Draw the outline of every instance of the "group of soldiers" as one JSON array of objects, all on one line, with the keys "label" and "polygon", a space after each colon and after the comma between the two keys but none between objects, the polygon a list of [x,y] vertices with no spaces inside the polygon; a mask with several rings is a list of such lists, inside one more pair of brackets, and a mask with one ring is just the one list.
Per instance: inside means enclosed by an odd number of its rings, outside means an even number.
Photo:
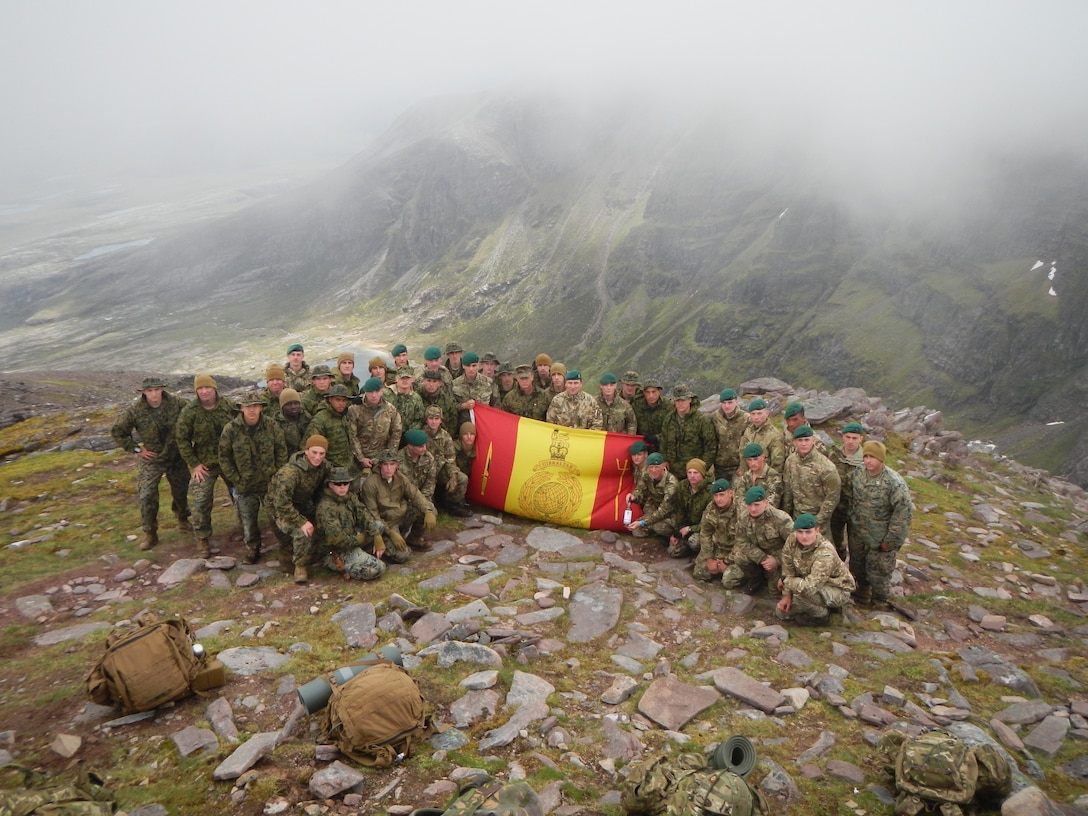
[{"label": "group of soldiers", "polygon": [[145,549],[157,545],[158,484],[167,477],[179,526],[195,535],[199,555],[209,557],[214,489],[219,477],[228,484],[240,520],[248,564],[262,556],[258,512],[264,506],[282,547],[290,547],[295,580],[304,584],[317,561],[350,577],[369,580],[381,577],[387,561],[403,563],[412,549],[428,549],[422,533],[434,527],[439,504],[453,515],[471,515],[464,499],[475,453],[476,430],[470,414],[478,403],[562,426],[619,432],[642,437],[629,448],[636,482],[627,502],[641,507],[641,517],[627,525],[636,537],[658,536],[671,555],[694,557],[694,577],[751,593],[765,587],[779,598],[775,614],[802,624],[819,625],[846,603],[887,605],[897,552],[904,542],[913,514],[909,491],[901,476],[885,464],[885,445],[865,438],[862,426],[854,421],[843,428],[841,447],[818,440],[798,401],[785,406],[784,429],[771,422],[768,402],[756,397],[742,409],[737,391],[724,388],[713,414],[703,413],[690,386],[676,383],[669,398],[660,380],[632,373],[600,375],[596,397],[582,390],[582,374],[540,353],[531,364],[511,366],[451,344],[426,348],[422,367],[412,366],[403,343],[391,348],[392,367],[381,356],[370,359],[365,380],[356,375],[354,354],[340,353],[335,367],[307,365],[301,344],[288,347],[286,363],[268,366],[264,389],[248,391],[236,403],[221,396],[210,374],[195,377],[196,397],[186,404],[152,377],[112,430],[116,442],[139,457],[138,490]]}]

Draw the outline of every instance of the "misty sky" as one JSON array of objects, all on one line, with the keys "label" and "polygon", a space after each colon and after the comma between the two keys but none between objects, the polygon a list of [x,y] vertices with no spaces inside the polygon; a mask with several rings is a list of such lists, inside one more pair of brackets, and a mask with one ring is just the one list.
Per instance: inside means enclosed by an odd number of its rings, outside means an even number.
[{"label": "misty sky", "polygon": [[580,93],[667,92],[734,107],[757,136],[797,130],[832,162],[855,160],[860,144],[875,162],[923,160],[930,155],[1025,145],[1086,150],[1088,4],[1079,0],[1028,2],[702,2],[422,2],[210,0],[10,0],[0,5],[0,107],[5,125],[0,136],[0,182],[10,191],[16,182],[92,168],[128,172],[216,171],[275,161],[338,163],[349,158],[408,105],[430,95],[540,83]]}]

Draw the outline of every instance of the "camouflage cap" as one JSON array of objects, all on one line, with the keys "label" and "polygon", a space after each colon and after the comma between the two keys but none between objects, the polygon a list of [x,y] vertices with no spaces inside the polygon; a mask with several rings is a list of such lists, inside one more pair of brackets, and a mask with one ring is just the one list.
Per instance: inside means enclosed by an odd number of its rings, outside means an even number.
[{"label": "camouflage cap", "polygon": [[294,389],[290,388],[286,388],[279,394],[279,403],[281,407],[285,406],[292,402],[300,402],[301,399],[299,393]]},{"label": "camouflage cap", "polygon": [[265,380],[286,380],[286,373],[284,367],[278,364],[270,364],[265,371]]},{"label": "camouflage cap", "polygon": [[800,425],[792,433],[792,439],[809,438],[813,438],[814,433],[811,427],[807,425]]},{"label": "camouflage cap", "polygon": [[848,423],[843,427],[842,432],[844,434],[849,433],[864,434],[864,428],[859,422],[853,421]]},{"label": "camouflage cap", "polygon": [[653,453],[648,456],[646,463],[648,465],[664,465],[664,459],[661,453]]},{"label": "camouflage cap", "polygon": [[332,375],[331,369],[326,365],[318,365],[313,367],[311,374],[311,378],[326,377],[331,377]]},{"label": "camouflage cap", "polygon": [[617,384],[617,379],[615,375],[610,372],[607,372],[599,377],[599,384],[604,385]]},{"label": "camouflage cap", "polygon": [[419,446],[426,446],[428,439],[427,435],[423,430],[416,428],[408,430],[405,434],[405,440],[408,445]]},{"label": "camouflage cap", "polygon": [[390,448],[385,448],[377,455],[376,459],[379,463],[390,462],[396,462],[397,460],[396,452]]},{"label": "camouflage cap", "polygon": [[398,343],[393,346],[390,353],[394,356],[407,353],[407,346],[401,343]]},{"label": "camouflage cap", "polygon": [[757,442],[751,442],[745,446],[742,452],[742,457],[746,459],[751,458],[755,458],[763,455],[765,451],[762,445]]},{"label": "camouflage cap", "polygon": [[816,517],[810,513],[803,513],[798,516],[794,522],[793,527],[794,530],[800,530],[815,529],[818,525]]},{"label": "camouflage cap", "polygon": [[215,379],[210,375],[202,372],[194,377],[194,389],[205,387],[218,388]]},{"label": "camouflage cap", "polygon": [[737,393],[734,389],[726,388],[721,391],[719,397],[720,401],[723,402],[732,400],[736,400],[738,397]]},{"label": "camouflage cap", "polygon": [[422,373],[422,378],[426,380],[435,380],[442,381],[442,376],[441,372],[437,370],[427,369]]},{"label": "camouflage cap", "polygon": [[289,346],[286,351],[286,354],[290,354],[296,352],[304,352],[304,349],[302,345],[298,343],[294,343]]},{"label": "camouflage cap", "polygon": [[799,414],[804,414],[804,407],[801,402],[795,401],[789,403],[784,410],[784,418],[790,418]]},{"label": "camouflage cap", "polygon": [[745,493],[744,499],[746,504],[753,504],[757,502],[765,500],[767,497],[765,488],[761,486],[757,485],[749,488]]},{"label": "camouflage cap", "polygon": [[497,367],[496,373],[500,375],[503,374],[514,374],[514,368],[510,362],[503,362]]},{"label": "camouflage cap", "polygon": [[450,341],[445,346],[445,352],[447,355],[453,353],[463,352],[463,348],[459,343],[455,341]]},{"label": "camouflage cap", "polygon": [[655,388],[659,390],[663,390],[663,387],[659,378],[651,376],[644,378],[642,385],[644,389],[649,388]]},{"label": "camouflage cap", "polygon": [[628,371],[623,374],[621,381],[622,383],[634,385],[640,385],[640,377],[638,373],[634,371]]},{"label": "camouflage cap", "polygon": [[351,395],[346,386],[340,383],[334,383],[324,397],[327,399],[334,397],[342,397],[350,399]]},{"label": "camouflage cap", "polygon": [[162,378],[153,376],[142,379],[139,391],[154,388],[166,388],[166,383]]},{"label": "camouflage cap", "polygon": [[479,363],[480,361],[479,355],[474,352],[470,351],[463,354],[462,361],[463,365],[470,365]]},{"label": "camouflage cap", "polygon": [[407,378],[412,379],[415,375],[411,367],[407,366],[402,366],[397,368],[396,373],[396,378],[398,379]]},{"label": "camouflage cap", "polygon": [[426,408],[425,415],[427,417],[443,417],[443,411],[439,406],[435,405],[431,405]]},{"label": "camouflage cap", "polygon": [[711,488],[711,493],[714,494],[721,493],[726,491],[732,489],[730,481],[725,478],[719,478],[712,483]]},{"label": "camouflage cap", "polygon": [[645,453],[647,449],[647,444],[643,441],[639,440],[632,444],[629,448],[629,453],[633,455],[641,453]]},{"label": "camouflage cap", "polygon": [[336,484],[349,484],[353,481],[353,477],[348,469],[344,467],[333,467],[330,472],[327,481]]},{"label": "camouflage cap", "polygon": [[436,360],[441,358],[443,352],[436,346],[430,346],[424,351],[424,360]]},{"label": "camouflage cap", "polygon": [[484,363],[499,363],[500,361],[496,353],[492,352],[486,352],[480,357],[480,361]]},{"label": "camouflage cap", "polygon": [[379,391],[384,387],[381,379],[372,376],[367,379],[363,385],[363,391],[367,393],[371,393]]},{"label": "camouflage cap", "polygon": [[532,367],[533,366],[526,364],[516,366],[516,377],[520,379],[527,378],[532,378],[533,374]]},{"label": "camouflage cap", "polygon": [[766,409],[768,406],[767,402],[763,399],[757,397],[750,402],[748,406],[749,411]]},{"label": "camouflage cap", "polygon": [[691,388],[686,384],[681,383],[675,386],[673,390],[673,400],[691,400],[694,396]]}]

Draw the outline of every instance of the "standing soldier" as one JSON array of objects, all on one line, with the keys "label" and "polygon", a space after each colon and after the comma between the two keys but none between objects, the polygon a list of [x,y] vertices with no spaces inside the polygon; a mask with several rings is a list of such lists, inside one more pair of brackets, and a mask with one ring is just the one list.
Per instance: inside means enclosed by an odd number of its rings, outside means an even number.
[{"label": "standing soldier", "polygon": [[629,402],[617,395],[618,383],[614,373],[605,373],[599,379],[600,391],[597,401],[602,413],[604,422],[603,430],[610,432],[623,433],[633,435],[637,432],[637,423],[633,409]]},{"label": "standing soldier", "polygon": [[802,425],[793,431],[794,455],[787,457],[783,474],[784,491],[782,509],[792,517],[807,513],[814,515],[820,525],[830,527],[831,516],[839,502],[841,484],[837,470],[828,458],[815,449],[816,438],[810,426]]},{"label": "standing soldier", "polygon": [[673,408],[665,414],[659,433],[659,448],[667,463],[677,467],[691,459],[698,459],[708,463],[715,462],[717,457],[717,439],[710,419],[702,412],[692,409],[693,393],[686,384],[678,384],[673,390]]},{"label": "standing soldier", "polygon": [[842,447],[833,446],[827,456],[837,468],[842,488],[839,502],[832,515],[830,529],[832,541],[839,556],[844,562],[848,560],[849,552],[846,540],[846,530],[849,506],[849,486],[853,470],[863,467],[862,445],[864,430],[860,423],[855,421],[846,424],[842,431]]},{"label": "standing soldier", "polygon": [[314,537],[317,499],[330,470],[326,460],[328,441],[315,433],[306,440],[304,450],[293,455],[274,475],[269,491],[269,496],[281,545],[285,550],[289,545],[288,563],[293,565],[295,583],[304,584],[309,580],[308,567],[315,559]]},{"label": "standing soldier", "polygon": [[308,427],[309,436],[318,435],[325,439],[326,456],[330,467],[347,467],[357,474],[352,445],[353,436],[347,413],[351,398],[347,386],[337,383],[331,386],[326,397],[327,408],[315,414]]},{"label": "standing soldier", "polygon": [[303,410],[312,418],[320,411],[326,409],[327,405],[325,400],[333,381],[332,373],[328,366],[318,365],[312,370],[310,387],[305,392],[300,392]]},{"label": "standing soldier", "polygon": [[711,486],[711,502],[706,506],[701,520],[699,534],[699,551],[695,559],[693,574],[697,580],[710,581],[720,578],[728,568],[732,559],[737,513],[733,505],[734,491],[728,479],[719,478]]},{"label": "standing soldier", "polygon": [[219,441],[219,461],[224,477],[235,487],[235,502],[246,548],[245,563],[254,564],[259,561],[261,549],[261,535],[258,523],[258,512],[263,503],[268,514],[267,494],[272,477],[287,462],[288,452],[283,433],[275,419],[263,415],[264,397],[254,389],[240,400],[241,415],[235,418],[224,428]]},{"label": "standing soldier", "polygon": [[303,441],[308,437],[307,427],[312,417],[303,410],[298,392],[292,388],[285,388],[280,394],[279,399],[280,411],[274,418],[284,435],[288,456],[302,449]]},{"label": "standing soldier", "polygon": [[[407,346],[402,343],[397,343],[392,348],[390,353],[393,358],[393,365],[391,369],[391,373],[395,373],[402,368],[408,368],[414,376],[416,372],[414,368],[410,365]],[[394,385],[390,382],[386,384]]]},{"label": "standing soldier", "polygon": [[404,443],[403,434],[414,428],[423,430],[425,415],[425,407],[419,395],[413,387],[414,379],[414,373],[408,366],[402,366],[396,370],[395,387],[390,400],[396,409],[401,418],[402,435],[396,447],[401,447]]},{"label": "standing soldier", "polygon": [[565,374],[566,389],[564,393],[558,394],[553,398],[547,412],[547,421],[553,424],[578,429],[603,430],[603,418],[601,410],[595,399],[582,391],[582,379],[579,371],[573,370]]},{"label": "standing soldier", "polygon": [[461,345],[455,341],[450,341],[445,346],[445,353],[446,359],[443,365],[449,372],[451,376],[451,382],[463,374],[463,359],[464,351]]},{"label": "standing soldier", "polygon": [[207,558],[211,556],[209,540],[212,532],[211,514],[214,503],[215,484],[221,475],[219,460],[219,440],[223,430],[234,417],[235,410],[227,399],[220,397],[214,378],[207,374],[199,374],[193,379],[197,396],[181,410],[176,427],[177,446],[181,456],[190,470],[189,499],[198,552],[201,557]]},{"label": "standing soldier", "polygon": [[620,380],[619,396],[630,404],[634,405],[634,401],[642,392],[639,374],[634,371],[626,371]]},{"label": "standing soldier", "polygon": [[778,585],[782,596],[776,606],[775,615],[782,620],[791,620],[802,626],[820,626],[828,623],[831,609],[839,609],[848,604],[856,583],[850,572],[835,551],[834,546],[822,536],[816,519],[812,514],[803,513],[794,521],[792,532],[782,550],[782,577]]},{"label": "standing soldier", "polygon": [[309,365],[305,362],[303,345],[295,343],[289,346],[286,353],[286,363],[284,367],[286,387],[291,388],[300,394],[311,385],[311,373]]},{"label": "standing soldier", "polygon": [[498,356],[493,352],[485,352],[480,358],[480,372],[486,376],[490,381],[494,382],[496,378],[500,362]]},{"label": "standing soldier", "polygon": [[476,352],[465,352],[461,360],[462,368],[462,374],[453,380],[452,387],[452,392],[459,411],[458,423],[470,420],[472,410],[476,404],[491,406],[492,384],[491,379],[479,372],[479,359]]},{"label": "standing soldier", "polygon": [[636,538],[649,537],[653,534],[659,535],[666,546],[672,533],[672,523],[678,487],[677,477],[667,471],[664,460],[660,453],[654,453],[647,456],[645,472],[640,476],[633,492],[627,495],[626,500],[628,504],[637,504],[642,508],[643,514],[641,518],[632,522],[627,526]]},{"label": "standing soldier", "polygon": [[537,390],[544,391],[551,389],[551,369],[552,361],[550,357],[547,353],[540,353],[535,357],[533,365],[534,379],[534,386]]},{"label": "standing soldier", "polygon": [[354,375],[355,359],[354,353],[350,352],[342,352],[337,359],[337,369],[334,373],[334,384],[338,384],[342,385],[347,389],[349,397],[355,397],[359,395],[360,391],[360,381],[358,377]]},{"label": "standing soldier", "polygon": [[653,444],[656,445],[664,420],[672,405],[670,400],[662,397],[663,389],[660,379],[654,377],[647,377],[643,382],[642,392],[631,403],[636,416],[638,434],[644,437],[653,437]]},{"label": "standing soldier", "polygon": [[492,389],[492,398],[490,403],[492,407],[501,408],[504,397],[509,393],[515,389],[515,368],[508,362],[504,362],[498,366]]},{"label": "standing soldier", "polygon": [[[315,528],[327,552],[324,565],[350,579],[366,581],[378,580],[384,573],[386,568],[380,557],[385,553],[385,544],[378,523],[369,517],[360,499],[350,488],[353,477],[346,468],[332,468],[316,509]],[[368,543],[371,551],[366,550]]]},{"label": "standing soldier", "polygon": [[449,427],[456,427],[458,411],[450,390],[443,386],[442,373],[436,369],[424,369],[422,376],[422,387],[419,391],[420,398],[425,408],[435,405],[443,410],[443,425]]},{"label": "standing soldier", "polygon": [[778,581],[781,576],[781,553],[786,540],[792,532],[793,522],[786,513],[769,505],[764,488],[757,486],[748,489],[744,497],[748,512],[739,519],[736,529],[732,561],[721,579],[723,587],[730,590],[740,589],[744,594],[754,595],[765,585],[774,593],[778,593]]},{"label": "standing soldier", "polygon": [[361,404],[350,406],[347,410],[347,419],[350,435],[352,452],[357,472],[366,475],[372,471],[374,457],[385,448],[398,449],[402,434],[401,418],[396,408],[385,396],[383,381],[377,377],[370,377],[364,384]]},{"label": "standing soldier", "polygon": [[453,378],[448,368],[442,364],[442,350],[435,346],[431,346],[424,351],[424,365],[422,370],[417,373],[415,384],[416,389],[423,395],[424,382],[426,371],[438,372],[443,391],[447,391],[452,396],[451,390]]},{"label": "standing soldier", "polygon": [[738,396],[734,389],[726,388],[720,392],[720,409],[713,414],[711,422],[717,439],[717,458],[715,464],[715,472],[718,477],[732,480],[735,474],[739,473],[742,447],[740,441],[750,424],[748,413],[739,407]]},{"label": "standing soldier", "polygon": [[261,390],[260,395],[264,400],[265,408],[264,415],[268,416],[280,413],[279,398],[286,386],[286,374],[283,366],[276,364],[272,364],[267,367],[265,372],[266,386]]},{"label": "standing soldier", "polygon": [[[164,475],[167,479],[171,493],[173,510],[180,530],[192,533],[187,497],[188,471],[179,454],[175,434],[176,423],[184,404],[183,400],[165,391],[165,382],[159,377],[149,377],[142,381],[139,398],[129,405],[111,431],[111,436],[123,450],[136,455],[138,459],[137,490],[144,539],[139,545],[141,550],[147,550],[158,544],[159,483]],[[132,439],[133,430],[138,435],[137,442]]]},{"label": "standing soldier", "polygon": [[522,417],[541,421],[545,421],[549,399],[545,392],[535,387],[534,378],[531,365],[519,365],[516,369],[516,388],[505,396],[501,408],[506,411]]},{"label": "standing soldier", "polygon": [[850,485],[848,538],[850,554],[850,569],[857,583],[855,599],[860,605],[887,605],[890,593],[891,576],[895,566],[897,553],[904,544],[912,521],[913,507],[908,486],[897,472],[885,466],[886,449],[882,443],[872,440],[863,444],[863,467],[852,471]]},{"label": "standing soldier", "polygon": [[[770,411],[767,402],[761,398],[755,398],[748,404],[749,418],[749,426],[742,435],[738,449],[742,449],[752,442],[759,442],[764,449],[769,466],[781,474],[786,456],[785,440],[781,429],[769,422]],[[743,472],[745,464],[741,462],[740,467]]]}]

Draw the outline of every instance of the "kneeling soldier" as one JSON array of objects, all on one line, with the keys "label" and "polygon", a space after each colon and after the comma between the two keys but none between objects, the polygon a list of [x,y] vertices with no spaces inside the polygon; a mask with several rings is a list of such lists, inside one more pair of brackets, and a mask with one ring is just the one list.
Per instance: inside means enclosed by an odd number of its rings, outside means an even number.
[{"label": "kneeling soldier", "polygon": [[386,568],[380,557],[385,553],[385,545],[378,522],[369,517],[361,501],[350,489],[353,478],[349,469],[338,467],[332,469],[317,507],[315,525],[328,550],[324,561],[327,567],[349,578],[365,581],[376,580],[384,574]]},{"label": "kneeling soldier", "polygon": [[798,516],[793,525],[794,530],[784,545],[781,558],[782,577],[779,581],[779,589],[783,594],[775,609],[776,616],[783,620],[792,620],[801,626],[819,626],[827,623],[832,609],[839,609],[849,602],[856,583],[849,570],[837,554],[833,544],[823,537],[816,519],[812,514],[805,513]]}]

